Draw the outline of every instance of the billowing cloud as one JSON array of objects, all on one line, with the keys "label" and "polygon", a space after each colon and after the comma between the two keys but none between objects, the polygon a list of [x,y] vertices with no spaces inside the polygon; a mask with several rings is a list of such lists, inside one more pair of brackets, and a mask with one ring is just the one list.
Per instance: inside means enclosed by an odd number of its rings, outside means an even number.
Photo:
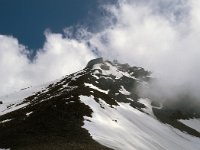
[{"label": "billowing cloud", "polygon": [[172,95],[184,90],[190,90],[199,97],[200,84],[198,84],[200,73],[200,63],[198,63],[200,52],[200,15],[200,2],[193,0],[119,0],[116,5],[105,5],[103,8],[107,11],[109,16],[104,16],[100,23],[104,28],[100,31],[94,33],[90,33],[83,29],[80,29],[81,36],[77,39],[73,39],[70,30],[66,30],[66,34],[71,38],[67,38],[63,34],[46,33],[46,41],[43,48],[39,50],[34,61],[30,62],[26,56],[27,51],[25,47],[19,44],[15,38],[6,36],[1,36],[0,40],[0,51],[1,55],[0,64],[1,73],[0,76],[3,81],[0,86],[1,93],[5,93],[9,89],[16,87],[22,87],[28,84],[37,84],[56,79],[63,75],[71,73],[84,67],[88,60],[95,57],[90,48],[98,49],[98,54],[109,59],[117,59],[122,62],[130,63],[132,65],[141,66],[152,71],[154,76],[159,78],[159,89],[161,85],[167,94]]},{"label": "billowing cloud", "polygon": [[84,68],[87,63],[90,59],[94,58],[94,56],[85,43],[78,41],[74,39],[70,39],[65,37],[61,34],[46,33],[46,42],[44,43],[44,47],[40,50],[38,52],[35,59],[31,62],[27,57],[28,51],[25,46],[21,45],[16,38],[9,36],[0,35],[0,77],[1,81],[0,86],[0,95],[12,92],[15,90],[32,85],[36,85],[40,84],[60,78],[60,77],[74,72]]},{"label": "billowing cloud", "polygon": [[168,96],[176,95],[176,93],[190,90],[191,91],[198,96],[200,87],[198,80],[200,75],[200,63],[198,63],[200,54],[200,27],[199,29],[200,21],[199,11],[200,9],[200,3],[194,0],[139,0],[121,0],[117,6],[107,8],[112,16],[116,20],[111,27],[106,29],[102,32],[95,35],[91,41],[96,47],[98,47],[102,55],[112,59],[113,58],[117,59],[123,62],[127,62],[133,65],[141,66],[153,71],[155,77],[159,78],[159,89],[157,86],[157,93],[159,93],[161,87]]}]

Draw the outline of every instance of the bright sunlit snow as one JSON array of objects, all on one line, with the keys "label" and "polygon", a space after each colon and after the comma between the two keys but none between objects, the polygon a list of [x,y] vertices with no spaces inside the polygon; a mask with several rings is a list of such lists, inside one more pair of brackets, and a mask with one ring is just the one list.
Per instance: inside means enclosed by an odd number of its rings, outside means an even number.
[{"label": "bright sunlit snow", "polygon": [[121,86],[121,89],[119,91],[120,93],[126,95],[130,95],[131,93],[127,91],[124,87],[125,86]]},{"label": "bright sunlit snow", "polygon": [[161,123],[157,120],[146,114],[139,111],[124,103],[119,103],[119,106],[112,108],[102,100],[100,98],[99,101],[104,108],[103,110],[99,103],[96,102],[93,97],[80,96],[81,101],[85,104],[89,106],[93,111],[92,118],[85,116],[85,119],[83,128],[86,128],[94,139],[100,143],[116,150],[196,150],[200,149],[200,143],[199,138],[194,137],[180,131],[168,125]]},{"label": "bright sunlit snow", "polygon": [[109,90],[104,90],[100,89],[92,84],[86,83],[85,82],[85,86],[87,86],[95,90],[97,90],[103,93],[108,94]]},{"label": "bright sunlit snow", "polygon": [[200,132],[200,119],[191,119],[187,120],[179,120],[179,121],[188,126],[196,130],[196,131]]},{"label": "bright sunlit snow", "polygon": [[136,79],[136,78],[132,76],[127,72],[125,72],[118,70],[118,68],[114,66],[109,63],[106,63],[106,64],[109,68],[109,70],[107,70],[101,69],[101,64],[97,64],[93,66],[93,69],[102,70],[102,73],[101,74],[106,76],[111,75],[112,75],[116,78],[114,79],[119,79],[124,76],[131,78]]},{"label": "bright sunlit snow", "polygon": [[17,105],[20,104],[24,99],[25,98],[26,98],[34,94],[39,91],[45,90],[48,85],[52,83],[57,83],[55,82],[59,80],[55,80],[55,81],[47,83],[42,85],[31,87],[26,88],[19,91],[17,91],[13,93],[0,97],[0,101],[4,102],[2,103],[4,104],[0,104],[0,115],[6,114],[7,113],[24,107],[28,105],[30,103],[25,103],[21,105]]}]

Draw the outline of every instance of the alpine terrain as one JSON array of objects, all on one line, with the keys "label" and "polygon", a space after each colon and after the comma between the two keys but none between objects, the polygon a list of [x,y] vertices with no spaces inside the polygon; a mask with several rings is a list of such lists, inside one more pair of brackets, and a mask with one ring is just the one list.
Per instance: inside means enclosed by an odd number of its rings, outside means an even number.
[{"label": "alpine terrain", "polygon": [[0,149],[21,150],[115,150],[200,150],[200,114],[199,103],[187,95],[182,95],[174,101],[170,102],[170,100],[160,101],[152,97],[147,94],[143,95],[138,91],[138,87],[149,87],[149,83],[154,80],[151,76],[151,72],[147,71],[140,67],[132,67],[127,64],[121,64],[116,61],[112,62],[99,58],[90,61],[84,69],[55,81],[48,84],[35,87],[29,87],[8,95],[0,97]]}]

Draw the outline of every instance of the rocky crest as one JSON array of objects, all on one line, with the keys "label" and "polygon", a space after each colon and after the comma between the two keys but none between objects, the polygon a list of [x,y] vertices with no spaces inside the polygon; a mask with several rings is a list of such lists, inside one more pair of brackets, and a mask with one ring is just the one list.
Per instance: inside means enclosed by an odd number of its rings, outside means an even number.
[{"label": "rocky crest", "polygon": [[[121,64],[116,61],[105,61],[101,58],[90,61],[86,67],[82,70],[62,78],[62,79],[50,84],[41,90],[8,105],[3,103],[2,105],[5,105],[5,109],[1,109],[0,114],[0,148],[7,148],[25,150],[46,149],[51,150],[60,149],[58,150],[77,149],[98,150],[111,149],[105,146],[104,146],[95,141],[87,130],[83,128],[84,124],[85,118],[92,118],[94,110],[87,105],[81,100],[81,96],[92,97],[96,103],[98,103],[103,111],[108,106],[113,109],[118,108],[121,104],[125,103],[140,112],[152,117],[156,117],[159,121],[166,124],[166,123],[181,131],[187,132],[189,134],[200,138],[200,133],[197,131],[179,121],[179,119],[190,118],[197,118],[200,116],[198,113],[188,114],[179,109],[171,109],[165,104],[159,104],[155,102],[148,97],[143,97],[139,95],[137,87],[141,85],[148,85],[148,83],[151,79],[151,72],[147,71],[140,67],[132,67],[127,64]],[[143,98],[149,102],[149,106],[140,100]],[[118,120],[114,118],[114,122],[118,123]],[[152,113],[149,112],[150,108]]]}]

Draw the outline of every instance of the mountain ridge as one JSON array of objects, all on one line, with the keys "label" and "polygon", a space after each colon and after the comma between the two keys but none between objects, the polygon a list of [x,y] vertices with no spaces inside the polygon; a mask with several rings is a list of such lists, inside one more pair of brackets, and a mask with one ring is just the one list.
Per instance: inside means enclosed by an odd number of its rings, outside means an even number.
[{"label": "mountain ridge", "polygon": [[[112,62],[98,58],[90,61],[84,69],[70,75],[63,77],[62,79],[52,83],[31,95],[26,96],[15,103],[7,105],[3,102],[0,106],[0,148],[21,149],[101,149],[132,149],[166,149],[166,142],[172,142],[167,137],[168,135],[161,130],[168,131],[172,135],[180,134],[183,138],[177,137],[182,144],[186,138],[196,142],[187,142],[186,148],[198,148],[200,133],[179,119],[184,119],[187,114],[183,114],[180,110],[169,110],[166,105],[162,106],[158,105],[148,97],[142,97],[138,92],[137,86],[145,84],[146,86],[151,79],[151,72],[147,71],[140,67],[132,67],[127,64],[121,64],[116,61]],[[176,141],[170,149],[179,149],[183,147]],[[195,115],[188,115],[187,119],[200,118],[198,113]],[[160,135],[156,130],[152,125],[159,127]],[[161,132],[163,135],[163,141],[158,141],[160,136]],[[153,134],[155,139],[150,141],[150,134]],[[113,132],[108,132],[105,128],[109,129]],[[1,105],[5,105],[5,107],[1,109]],[[124,138],[128,135],[129,139]],[[169,127],[173,128],[173,132]],[[136,132],[132,132],[133,128]],[[30,89],[24,89],[25,91]],[[129,130],[131,131],[129,136]]]}]

